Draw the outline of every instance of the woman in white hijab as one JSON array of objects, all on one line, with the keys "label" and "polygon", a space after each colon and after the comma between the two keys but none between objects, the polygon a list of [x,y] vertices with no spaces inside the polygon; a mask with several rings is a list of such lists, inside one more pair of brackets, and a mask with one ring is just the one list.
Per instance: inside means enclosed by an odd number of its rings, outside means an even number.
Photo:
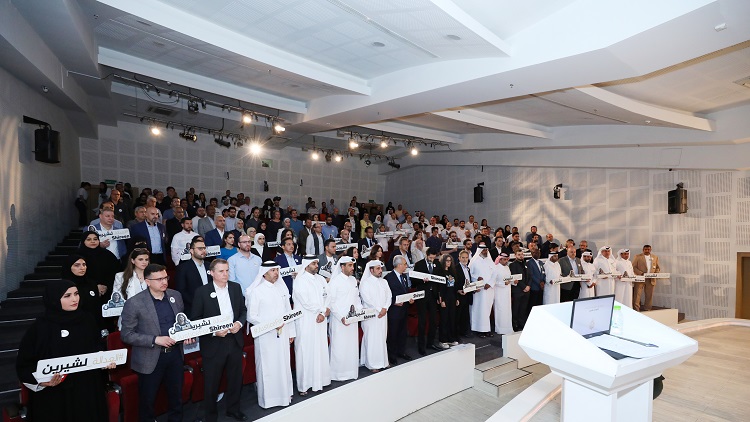
[{"label": "woman in white hijab", "polygon": [[282,223],[282,227],[278,229],[276,237],[276,242],[281,242],[282,232],[283,234],[284,230],[292,228],[291,227],[291,222],[290,218],[284,218]]},{"label": "woman in white hijab", "polygon": [[[617,272],[614,258],[611,255],[611,248],[608,246],[602,246],[599,250],[597,257],[594,261],[594,265],[597,279],[596,296],[611,295],[615,293],[615,278],[611,274]],[[600,275],[609,275],[606,277],[600,277]]]},{"label": "woman in white hijab", "polygon": [[262,233],[257,233],[255,236],[253,245],[251,248],[251,252],[261,258],[261,259],[264,262],[272,259],[269,256],[270,248],[265,248],[265,235]]},{"label": "woman in white hijab", "polygon": [[375,219],[373,223],[373,228],[376,233],[381,225],[383,225],[382,218],[380,215],[376,215]]},{"label": "woman in white hijab", "polygon": [[[615,300],[632,309],[633,295],[633,282],[628,280],[623,280],[619,279],[615,281]],[[616,262],[616,268],[617,272],[623,274],[624,277],[634,277],[634,272],[632,264],[629,260],[630,254],[629,249],[620,249],[618,252],[618,256]]]}]

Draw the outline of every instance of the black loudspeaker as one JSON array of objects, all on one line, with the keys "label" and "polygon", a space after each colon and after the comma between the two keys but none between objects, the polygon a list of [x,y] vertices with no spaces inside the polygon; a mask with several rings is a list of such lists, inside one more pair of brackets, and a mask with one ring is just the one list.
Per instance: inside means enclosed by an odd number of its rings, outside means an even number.
[{"label": "black loudspeaker", "polygon": [[481,186],[478,186],[474,187],[474,201],[475,203],[479,203],[483,202],[483,187]]},{"label": "black loudspeaker", "polygon": [[687,203],[687,190],[680,188],[676,189],[668,192],[668,214],[680,214],[687,213],[688,208]]},{"label": "black loudspeaker", "polygon": [[60,132],[52,130],[48,127],[35,130],[35,159],[38,161],[48,163],[59,163],[60,141]]}]

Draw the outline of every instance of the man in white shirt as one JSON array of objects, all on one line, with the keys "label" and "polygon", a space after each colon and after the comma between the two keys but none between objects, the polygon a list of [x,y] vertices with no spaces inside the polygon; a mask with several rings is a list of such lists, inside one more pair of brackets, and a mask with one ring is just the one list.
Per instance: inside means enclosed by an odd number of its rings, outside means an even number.
[{"label": "man in white shirt", "polygon": [[182,231],[174,235],[171,245],[171,256],[172,260],[176,266],[179,265],[182,254],[187,248],[189,251],[189,245],[192,239],[199,235],[192,231],[193,224],[191,218],[186,217],[181,220]]},{"label": "man in white shirt", "polygon": [[361,353],[360,364],[365,366],[372,372],[377,372],[389,366],[388,353],[386,340],[388,327],[386,315],[392,301],[392,293],[386,280],[382,277],[383,269],[383,263],[376,260],[367,262],[360,285],[360,295],[362,300],[363,308],[370,308],[378,311],[377,317],[362,321],[363,338],[361,346]]},{"label": "man in white shirt", "polygon": [[237,218],[236,219],[237,212],[236,208],[234,206],[230,206],[228,209],[229,214],[228,215],[225,219],[225,230],[227,231],[231,231],[235,230],[236,226],[236,222]]},{"label": "man in white shirt", "polygon": [[317,257],[323,252],[324,244],[324,240],[322,236],[322,228],[319,222],[313,222],[312,231],[306,240],[306,254]]},{"label": "man in white shirt", "polygon": [[351,257],[345,256],[337,263],[332,277],[329,283],[331,316],[330,323],[330,371],[332,380],[342,381],[358,378],[359,358],[359,326],[357,322],[347,324],[345,320],[352,308],[357,312],[362,311],[362,304],[359,294],[358,283],[354,275],[354,264],[355,260]]}]

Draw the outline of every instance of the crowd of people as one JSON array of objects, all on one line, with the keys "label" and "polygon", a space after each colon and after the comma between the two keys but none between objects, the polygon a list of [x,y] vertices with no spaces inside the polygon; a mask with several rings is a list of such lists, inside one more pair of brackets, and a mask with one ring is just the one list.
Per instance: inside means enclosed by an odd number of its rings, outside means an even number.
[{"label": "crowd of people", "polygon": [[[410,314],[416,314],[417,353],[424,356],[427,348],[445,350],[472,336],[487,337],[521,330],[533,306],[613,293],[619,302],[637,309],[650,310],[655,282],[635,283],[628,277],[661,271],[649,245],[631,262],[629,249],[598,248],[595,258],[586,241],[569,239],[562,248],[550,233],[543,242],[534,225],[522,240],[517,227],[505,226],[493,230],[487,221],[431,216],[388,203],[385,209],[365,207],[354,196],[342,214],[333,199],[318,206],[310,197],[303,212],[281,204],[281,197],[267,198],[260,207],[242,193],[233,197],[229,189],[219,200],[190,189],[181,199],[172,186],[163,191],[145,189],[136,198],[128,184],[100,185],[97,219],[86,219],[87,183],[83,183],[75,202],[84,231],[80,247],[63,265],[64,284],[50,286],[45,294],[46,318],[93,328],[100,338],[119,328],[122,341],[131,346],[131,369],[139,375],[140,420],[153,420],[155,395],[161,384],[167,385],[170,421],[181,420],[183,344],[168,336],[178,316],[192,320],[220,316],[231,319],[232,327],[198,339],[205,372],[204,418],[212,422],[218,418],[216,403],[222,373],[226,372],[227,415],[239,421],[247,418],[239,409],[242,349],[249,326],[269,324],[302,309],[301,317],[292,322],[282,323],[254,339],[258,402],[262,408],[289,405],[294,397],[290,359],[295,359],[297,393],[302,395],[321,390],[335,380],[357,379],[361,365],[374,373],[415,357],[407,353],[407,321]],[[56,384],[36,383],[28,368],[38,359],[65,355],[83,348],[57,347],[60,339],[40,337],[41,327],[32,327],[19,350],[19,378],[40,398],[59,392],[67,398],[72,393]],[[120,318],[102,318],[102,304],[125,301]],[[588,280],[558,284],[562,276],[589,274]],[[414,291],[424,293],[424,298],[402,298]],[[411,277],[412,272],[438,277],[439,282],[427,277]],[[40,407],[32,405],[32,414],[45,414]],[[639,305],[645,289],[645,305]],[[66,303],[74,295],[75,306]]]}]

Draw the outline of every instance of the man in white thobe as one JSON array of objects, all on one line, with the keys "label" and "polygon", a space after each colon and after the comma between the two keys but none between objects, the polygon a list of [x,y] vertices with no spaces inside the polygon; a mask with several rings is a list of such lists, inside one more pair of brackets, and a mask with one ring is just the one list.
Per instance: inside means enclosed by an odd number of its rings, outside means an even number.
[{"label": "man in white thobe", "polygon": [[343,381],[358,378],[359,358],[359,324],[355,322],[348,325],[344,320],[353,308],[357,312],[363,310],[356,279],[354,275],[354,258],[345,255],[334,267],[332,277],[328,285],[331,299],[330,305],[332,317],[330,321],[330,372],[332,380]]},{"label": "man in white thobe", "polygon": [[548,260],[544,263],[546,278],[546,284],[543,293],[543,305],[560,303],[560,284],[553,284],[553,281],[560,281],[562,271],[559,262],[559,255],[556,253],[550,253]]},{"label": "man in white thobe", "polygon": [[579,294],[579,298],[586,298],[595,297],[595,291],[597,282],[596,269],[592,262],[593,255],[591,251],[585,250],[587,251],[582,252],[581,263],[584,270],[584,274],[592,276],[591,280],[587,280],[581,281],[581,285]]},{"label": "man in white thobe", "polygon": [[477,282],[478,291],[473,295],[473,302],[471,306],[471,329],[479,333],[479,337],[494,336],[491,332],[490,319],[490,315],[494,301],[494,292],[492,284],[494,265],[493,261],[489,256],[488,249],[484,243],[480,243],[475,254],[469,263],[469,267],[472,278],[472,282]]},{"label": "man in white thobe", "polygon": [[296,339],[295,344],[296,376],[297,388],[301,396],[307,395],[309,390],[318,391],[331,384],[328,339],[327,318],[330,313],[330,300],[326,280],[318,274],[318,256],[307,256],[302,259],[303,272],[295,278],[292,298],[295,310],[301,309],[303,313],[301,317],[296,320]]},{"label": "man in white thobe", "polygon": [[[290,346],[296,335],[295,323],[282,323],[280,326],[255,338],[254,343],[258,401],[259,405],[263,408],[289,405],[293,394],[293,387],[290,362]],[[279,267],[274,261],[266,261],[262,266],[252,285],[248,287],[246,293],[247,319],[250,324],[258,325],[276,321],[292,311],[290,304],[288,289],[284,283],[279,281]]]},{"label": "man in white thobe", "polygon": [[361,322],[364,335],[362,339],[360,364],[365,366],[373,373],[389,366],[387,346],[387,330],[388,326],[386,315],[392,300],[392,294],[387,282],[382,276],[384,264],[380,261],[375,260],[367,262],[360,284],[360,293],[363,307],[379,310],[378,316]]},{"label": "man in white thobe", "polygon": [[513,333],[511,291],[511,271],[508,265],[509,257],[507,253],[501,252],[496,260],[494,276],[494,308],[495,332],[499,334],[508,334]]},{"label": "man in white thobe", "polygon": [[611,248],[608,246],[604,246],[600,248],[597,256],[593,263],[595,268],[597,280],[596,295],[597,296],[611,295],[615,293],[615,275],[612,274],[617,272],[615,262],[611,255]]},{"label": "man in white thobe", "polygon": [[[633,300],[633,281],[618,279],[615,283],[615,300],[621,303],[625,306],[632,308]],[[626,277],[630,278],[635,276],[633,266],[631,261],[629,261],[630,255],[630,249],[619,249],[616,261],[616,271]]]}]

